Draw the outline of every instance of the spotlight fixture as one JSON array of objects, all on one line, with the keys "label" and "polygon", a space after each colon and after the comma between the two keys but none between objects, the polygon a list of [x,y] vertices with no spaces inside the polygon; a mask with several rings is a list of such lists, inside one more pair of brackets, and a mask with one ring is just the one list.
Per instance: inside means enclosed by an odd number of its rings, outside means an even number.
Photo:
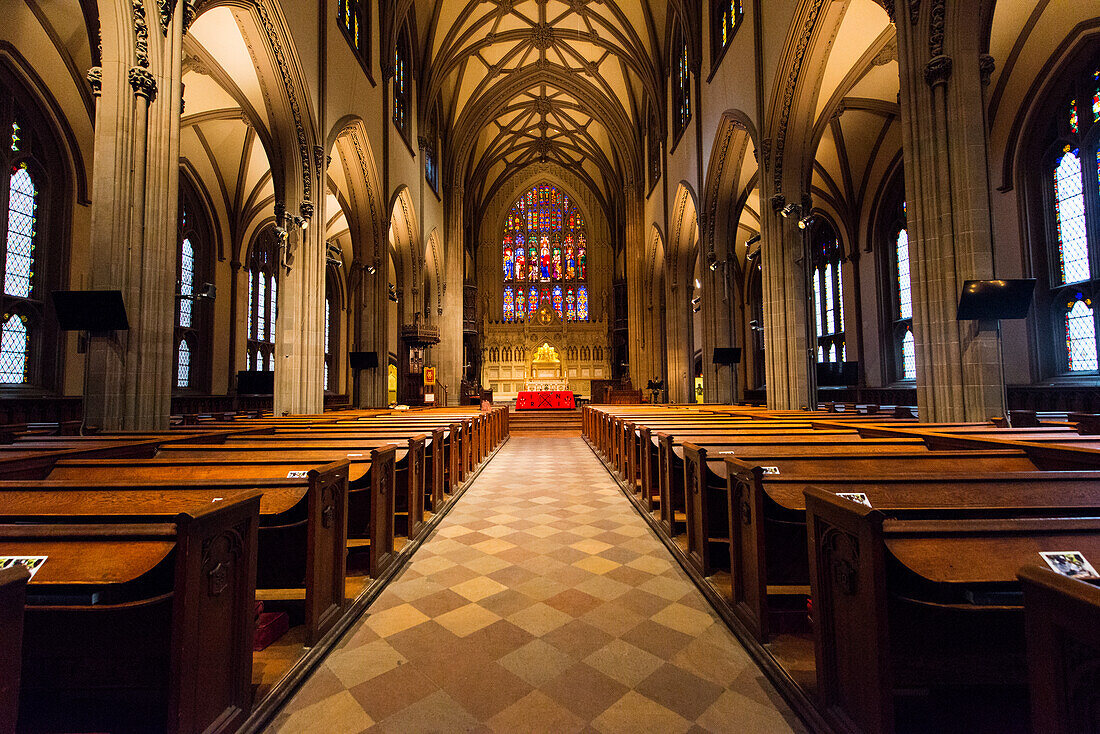
[{"label": "spotlight fixture", "polygon": [[709,267],[711,271],[715,271],[717,269],[719,262],[716,260],[709,262]]},{"label": "spotlight fixture", "polygon": [[814,215],[811,214],[799,220],[798,225],[799,228],[804,230],[809,228],[813,223],[815,219]]},{"label": "spotlight fixture", "polygon": [[366,270],[368,274],[372,275],[376,273],[376,267],[372,264],[367,266]]},{"label": "spotlight fixture", "polygon": [[780,211],[781,216],[785,218],[792,218],[798,215],[802,209],[798,204],[792,203],[787,203]]},{"label": "spotlight fixture", "polygon": [[294,216],[293,219],[295,225],[297,225],[300,229],[305,230],[308,228],[309,224],[308,220],[302,217],[298,216]]}]

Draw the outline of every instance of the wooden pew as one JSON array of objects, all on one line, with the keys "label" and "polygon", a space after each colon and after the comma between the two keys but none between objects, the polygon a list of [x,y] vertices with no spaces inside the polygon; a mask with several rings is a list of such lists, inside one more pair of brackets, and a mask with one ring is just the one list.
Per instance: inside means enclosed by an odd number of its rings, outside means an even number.
[{"label": "wooden pew", "polygon": [[1095,584],[1071,578],[1042,567],[1028,565],[1017,573],[1023,589],[1028,671],[1030,692],[1032,730],[1044,734],[1076,734],[1100,732],[1100,708],[1097,672],[1100,668],[1100,589]]},{"label": "wooden pew", "polygon": [[[371,440],[362,439],[352,444],[336,444],[323,441],[304,442],[294,437],[284,437],[280,440],[234,442],[224,445],[211,445],[163,446],[157,453],[158,459],[238,462],[245,461],[280,461],[289,456],[304,464],[348,461],[355,470],[355,478],[348,483],[351,488],[357,490],[369,484],[373,450],[402,441],[402,436],[386,436]],[[395,528],[396,533],[412,539],[418,538],[426,527],[424,511],[425,503],[425,435],[404,439],[404,445],[395,454],[394,517],[402,520],[404,527]]]},{"label": "wooden pew", "polygon": [[8,524],[0,526],[0,556],[48,556],[27,588],[19,726],[22,731],[98,731],[233,732],[250,712],[254,589],[259,493],[214,503],[192,513],[180,513],[173,521],[150,524],[90,523],[63,525]]},{"label": "wooden pew", "polygon": [[[803,490],[808,486],[826,487],[833,492],[866,493],[878,507],[909,506],[915,501],[947,506],[979,504],[991,492],[1012,490],[1019,502],[1033,496],[1043,487],[1059,487],[1083,504],[1089,504],[1080,493],[1070,494],[1079,485],[1094,489],[1099,488],[1100,474],[1092,472],[1045,473],[1027,469],[1027,461],[1018,456],[989,455],[970,461],[964,454],[911,456],[904,465],[895,457],[804,456],[793,460],[772,454],[758,464],[726,457],[727,487],[725,494],[730,542],[731,603],[734,612],[759,640],[767,640],[776,629],[785,629],[802,616],[801,602],[809,584]],[[766,473],[765,466],[780,468],[778,474]],[[925,495],[933,491],[939,492],[940,500]],[[945,487],[953,488],[944,500]],[[913,491],[921,495],[914,501]]]},{"label": "wooden pew", "polygon": [[84,518],[110,518],[112,522],[156,522],[238,496],[262,492],[258,532],[257,597],[267,601],[294,602],[300,607],[307,645],[313,645],[336,623],[346,607],[345,585],[347,544],[347,462],[338,462],[309,470],[307,478],[158,484],[130,478],[122,482],[50,481],[33,482],[0,482],[0,522],[71,523]]},{"label": "wooden pew", "polygon": [[[222,480],[243,481],[271,479],[307,478],[309,469],[321,469],[328,461],[302,462],[289,456],[277,459],[237,460],[220,459],[156,458],[128,462],[109,459],[60,461],[50,474],[49,479],[77,481],[117,481],[121,478],[137,481],[169,483],[184,475],[191,483]],[[369,554],[369,573],[377,579],[397,560],[394,545],[395,446],[389,445],[374,449],[361,459],[342,459],[348,463],[348,545],[354,548],[366,547]]]},{"label": "wooden pew", "polygon": [[0,732],[14,732],[16,727],[20,686],[26,584],[30,576],[25,566],[16,566],[8,569],[0,569]]},{"label": "wooden pew", "polygon": [[[1087,557],[1100,558],[1100,523],[1095,506],[1071,506],[1061,494],[1040,488],[1027,516],[1015,516],[1020,498],[987,498],[991,507],[873,508],[813,487],[805,489],[819,703],[824,714],[838,729],[889,734],[897,729],[900,711],[919,711],[922,718],[945,716],[960,730],[972,730],[981,719],[1022,698],[1026,682],[1022,597],[1015,573],[1020,567],[1041,560],[1040,551],[1081,550]],[[927,691],[924,702],[897,699],[898,691]],[[980,695],[997,704],[990,711],[980,705]],[[1015,714],[992,729],[1005,731]],[[927,728],[940,729],[942,722],[928,722]],[[967,703],[955,711],[953,703],[960,699]],[[1095,487],[1086,496],[1096,497]]]}]

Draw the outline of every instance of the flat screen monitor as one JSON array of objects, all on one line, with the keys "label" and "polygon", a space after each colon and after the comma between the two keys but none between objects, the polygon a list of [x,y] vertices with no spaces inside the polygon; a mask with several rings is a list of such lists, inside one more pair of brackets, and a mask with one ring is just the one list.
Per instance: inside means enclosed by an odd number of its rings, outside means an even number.
[{"label": "flat screen monitor", "polygon": [[349,353],[350,367],[355,370],[370,369],[374,369],[378,367],[378,356],[377,352],[360,351],[353,351]]},{"label": "flat screen monitor", "polygon": [[722,347],[720,348],[714,348],[712,362],[717,365],[734,365],[740,363],[741,359],[742,349],[738,347]]},{"label": "flat screen monitor", "polygon": [[271,395],[274,391],[274,371],[259,371],[250,370],[237,372],[237,394],[242,395]]},{"label": "flat screen monitor", "polygon": [[59,327],[62,331],[86,331],[96,333],[129,330],[129,325],[121,291],[117,290],[94,290],[90,291],[53,291],[51,295],[57,316]]},{"label": "flat screen monitor", "polygon": [[999,280],[969,280],[964,283],[957,311],[957,321],[969,320],[989,321],[1026,318],[1031,305],[1036,279],[1001,279]]}]

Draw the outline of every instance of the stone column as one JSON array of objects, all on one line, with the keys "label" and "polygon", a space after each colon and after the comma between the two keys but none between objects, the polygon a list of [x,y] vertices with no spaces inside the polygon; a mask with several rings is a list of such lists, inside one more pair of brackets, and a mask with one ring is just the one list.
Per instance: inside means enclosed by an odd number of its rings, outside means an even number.
[{"label": "stone column", "polygon": [[974,323],[954,320],[963,280],[994,278],[994,268],[989,197],[988,156],[983,83],[992,71],[992,59],[981,55],[973,5],[962,0],[935,0],[921,4],[897,0],[896,22],[900,71],[900,96],[913,301],[913,325],[917,362],[917,390],[920,418],[926,421],[979,421],[1002,412],[1003,383],[995,332],[978,332]]},{"label": "stone column", "polygon": [[[298,205],[298,215],[285,224],[286,234],[282,244],[278,279],[275,357],[275,384],[274,415],[297,415],[322,413],[324,397],[324,367],[325,245],[323,224],[325,217],[322,197],[321,211],[315,216],[312,202],[305,201]],[[320,159],[323,164],[323,149],[318,148],[321,152]],[[324,170],[319,164],[315,170]]]},{"label": "stone column", "polygon": [[[790,410],[813,405],[816,399],[810,366],[813,355],[807,331],[809,325],[808,316],[807,262],[802,232],[797,226],[797,219],[783,217],[779,212],[788,202],[782,195],[772,190],[770,198],[771,206],[763,207],[761,226],[761,247],[767,399],[769,408],[775,410]],[[769,189],[772,176],[766,174],[762,180]]]},{"label": "stone column", "polygon": [[145,2],[134,2],[130,18],[111,24],[104,19],[102,65],[89,73],[97,99],[94,153],[91,249],[93,253],[89,286],[96,290],[122,290],[130,327],[111,338],[93,338],[88,351],[84,410],[87,423],[108,430],[155,430],[168,428],[175,355],[173,329],[176,310],[176,242],[178,198],[179,131],[182,99],[181,71],[184,4],[180,4],[158,24],[156,6],[147,19]]},{"label": "stone column", "polygon": [[653,378],[647,368],[647,352],[649,348],[645,332],[648,316],[645,306],[646,300],[644,292],[643,273],[646,242],[645,238],[644,207],[642,185],[630,181],[623,186],[624,218],[624,243],[625,271],[627,283],[627,310],[629,374],[634,388],[644,388],[648,380]]},{"label": "stone column", "polygon": [[438,318],[442,342],[435,348],[436,364],[439,370],[439,381],[446,385],[450,404],[455,405],[459,403],[464,360],[463,317],[463,305],[465,274],[464,215],[464,189],[458,182],[452,181],[445,194],[444,218],[445,222],[443,301],[443,314]]}]

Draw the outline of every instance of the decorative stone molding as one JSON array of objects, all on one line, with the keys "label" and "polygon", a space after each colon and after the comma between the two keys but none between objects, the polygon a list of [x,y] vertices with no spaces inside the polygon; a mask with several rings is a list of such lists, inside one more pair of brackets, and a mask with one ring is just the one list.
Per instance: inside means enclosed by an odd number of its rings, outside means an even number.
[{"label": "decorative stone molding", "polygon": [[782,194],[776,194],[771,197],[770,201],[773,211],[778,212],[786,205],[786,197]]},{"label": "decorative stone molding", "polygon": [[782,189],[783,162],[785,150],[785,141],[799,77],[809,43],[825,0],[813,0],[808,10],[805,21],[795,48],[793,61],[785,85],[779,123],[777,129],[773,167],[773,174],[776,189]]},{"label": "decorative stone molding", "polygon": [[94,66],[89,69],[86,77],[91,87],[93,96],[100,97],[102,93],[102,83],[103,71],[101,66]]},{"label": "decorative stone molding", "polygon": [[315,211],[314,204],[310,201],[307,200],[302,202],[299,207],[300,216],[307,220],[311,219]]},{"label": "decorative stone molding", "polygon": [[952,61],[950,57],[940,55],[931,59],[925,67],[924,72],[926,83],[930,86],[934,87],[938,85],[945,84],[950,77],[952,69]]},{"label": "decorative stone molding", "polygon": [[979,69],[981,82],[983,86],[987,86],[991,80],[991,76],[996,67],[995,60],[990,54],[982,54],[979,58]]},{"label": "decorative stone molding", "polygon": [[150,66],[148,40],[148,27],[146,13],[143,0],[132,0],[132,17],[135,35],[135,52],[136,64],[140,67],[146,69]]},{"label": "decorative stone molding", "polygon": [[946,0],[933,0],[930,13],[929,30],[929,44],[930,56],[934,59],[939,56],[943,56],[945,33],[945,4]]},{"label": "decorative stone molding", "polygon": [[910,21],[911,25],[915,25],[919,22],[921,0],[908,0],[908,8]]},{"label": "decorative stone molding", "polygon": [[139,96],[143,97],[151,103],[154,101],[157,95],[157,84],[155,78],[147,69],[139,67],[132,67],[128,73],[129,82],[135,93]]},{"label": "decorative stone molding", "polygon": [[162,35],[167,35],[168,25],[174,12],[176,4],[176,0],[158,0],[158,11]]}]

